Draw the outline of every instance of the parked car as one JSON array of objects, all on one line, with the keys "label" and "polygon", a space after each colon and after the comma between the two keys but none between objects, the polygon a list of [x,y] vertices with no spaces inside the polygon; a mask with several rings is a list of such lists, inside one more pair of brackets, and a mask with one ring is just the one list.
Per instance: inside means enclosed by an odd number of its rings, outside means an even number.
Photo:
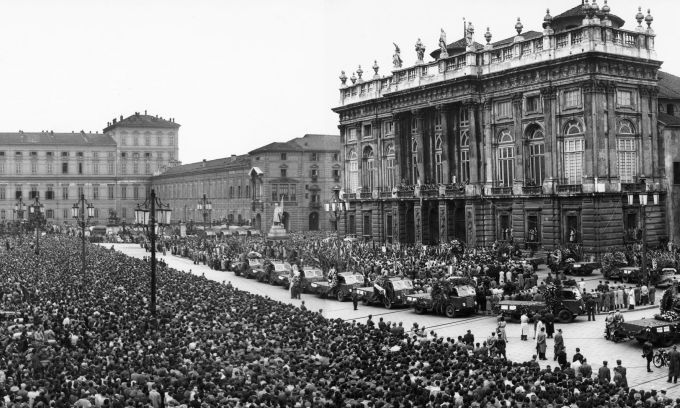
[{"label": "parked car", "polygon": [[[310,291],[311,284],[314,282],[318,282],[326,280],[322,270],[318,268],[309,266],[303,266],[304,280],[301,289],[303,293]],[[290,283],[290,275],[279,275],[279,279],[282,285],[288,290]]]},{"label": "parked car", "polygon": [[287,279],[290,274],[292,270],[292,266],[288,262],[278,261],[272,261],[270,266],[273,266],[266,271],[266,277],[263,278],[262,281],[267,281],[273,285],[283,284],[284,279]]},{"label": "parked car", "polygon": [[350,297],[354,289],[364,285],[364,277],[362,274],[354,272],[342,272],[337,275],[338,278],[335,286],[326,280],[311,283],[311,291],[322,297],[334,297],[341,302]]},{"label": "parked car", "polygon": [[656,286],[662,288],[666,288],[671,286],[675,283],[680,283],[680,281],[676,275],[678,271],[674,268],[663,268],[660,273],[659,279]]},{"label": "parked car", "polygon": [[368,305],[373,304],[382,304],[385,308],[390,309],[394,306],[400,306],[407,305],[407,296],[411,294],[414,289],[412,279],[394,277],[390,278],[382,277],[373,282],[373,286],[367,287],[359,287],[354,289],[363,302]]}]

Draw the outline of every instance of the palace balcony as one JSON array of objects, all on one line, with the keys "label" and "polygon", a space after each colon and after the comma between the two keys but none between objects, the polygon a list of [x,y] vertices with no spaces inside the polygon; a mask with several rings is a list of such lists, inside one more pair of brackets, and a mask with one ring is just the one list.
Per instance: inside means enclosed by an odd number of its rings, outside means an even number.
[{"label": "palace balcony", "polygon": [[538,195],[543,194],[543,188],[540,184],[539,186],[523,186],[522,189],[523,194],[530,195]]},{"label": "palace balcony", "polygon": [[512,187],[508,186],[498,186],[496,187],[491,187],[491,194],[494,195],[512,195]]},{"label": "palace balcony", "polygon": [[572,194],[577,193],[582,193],[583,189],[583,188],[582,184],[560,184],[558,185],[557,186],[557,192],[560,193],[568,193]]}]

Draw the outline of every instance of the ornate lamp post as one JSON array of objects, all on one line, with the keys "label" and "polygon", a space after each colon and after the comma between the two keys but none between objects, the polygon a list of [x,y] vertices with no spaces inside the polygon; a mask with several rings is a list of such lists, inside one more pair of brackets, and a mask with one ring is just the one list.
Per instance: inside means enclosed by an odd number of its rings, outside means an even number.
[{"label": "ornate lamp post", "polygon": [[150,195],[143,204],[138,204],[135,210],[135,221],[136,225],[145,231],[150,241],[151,247],[151,293],[150,312],[154,317],[156,314],[156,227],[163,225],[169,225],[171,218],[171,210],[169,204],[164,204],[156,197],[155,190],[152,189]]},{"label": "ornate lamp post", "polygon": [[207,200],[206,194],[203,194],[203,195],[202,199],[198,201],[197,208],[198,211],[201,211],[203,216],[204,229],[204,231],[206,226],[208,218],[212,211],[212,206],[211,202]]},{"label": "ornate lamp post", "polygon": [[46,222],[44,212],[45,214],[45,209],[42,203],[40,203],[38,194],[36,195],[32,204],[28,205],[29,213],[29,221],[34,229],[35,228],[36,239],[36,243],[35,254],[39,256],[40,250],[40,232],[42,228]]},{"label": "ornate lamp post", "polygon": [[[642,248],[641,249],[642,254],[641,267],[642,278],[645,283],[649,279],[646,262],[647,260],[646,223],[646,208],[648,204],[648,196],[647,192],[641,192],[638,196],[641,212],[641,218],[640,239]],[[654,206],[659,204],[659,193],[655,191],[652,193]],[[633,194],[629,194],[628,197],[629,205],[633,200]]]},{"label": "ornate lamp post", "polygon": [[85,230],[89,220],[94,217],[94,205],[86,200],[83,193],[80,198],[72,207],[72,216],[76,221],[81,230],[81,239],[82,247],[81,251],[82,265],[82,275],[84,276],[86,269],[86,258],[85,235]]},{"label": "ornate lamp post", "polygon": [[345,213],[347,209],[347,205],[344,201],[339,199],[339,191],[336,191],[332,200],[325,204],[325,211],[333,214],[335,218],[335,226],[336,234],[339,234],[339,218],[341,214]]}]

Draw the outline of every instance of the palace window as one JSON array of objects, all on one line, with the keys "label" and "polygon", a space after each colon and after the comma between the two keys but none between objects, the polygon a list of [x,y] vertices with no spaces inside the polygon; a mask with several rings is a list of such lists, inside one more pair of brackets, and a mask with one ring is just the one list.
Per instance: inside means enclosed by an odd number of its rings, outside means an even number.
[{"label": "palace window", "polygon": [[393,122],[391,121],[387,121],[383,123],[384,129],[384,135],[389,135],[393,134]]},{"label": "palace window", "polygon": [[68,164],[67,162],[63,162],[62,165],[62,174],[68,174]]},{"label": "palace window", "polygon": [[580,106],[581,101],[580,100],[581,95],[580,90],[571,90],[569,91],[565,91],[564,94],[564,104],[565,108],[572,108]]},{"label": "palace window", "polygon": [[635,128],[632,122],[628,120],[621,120],[619,124],[618,133],[618,134],[623,135],[631,135],[635,134]]},{"label": "palace window", "polygon": [[437,135],[435,139],[435,173],[436,183],[440,184],[444,184],[443,173],[442,150],[442,140],[441,135]]},{"label": "palace window", "polygon": [[368,139],[372,138],[372,129],[371,125],[364,125],[363,128],[362,138],[364,139]]},{"label": "palace window", "polygon": [[385,149],[386,156],[385,173],[386,178],[385,183],[386,187],[392,188],[396,186],[397,182],[396,177],[396,167],[395,150],[393,144],[388,144]]},{"label": "palace window", "polygon": [[375,159],[373,150],[370,146],[366,146],[363,151],[362,157],[363,159],[362,170],[362,187],[368,191],[372,191],[374,185],[374,181]]},{"label": "palace window", "polygon": [[505,187],[511,187],[514,179],[514,139],[507,129],[502,131],[498,138],[497,159],[498,157],[498,173],[497,173],[499,185]]},{"label": "palace window", "polygon": [[349,159],[349,181],[348,185],[350,189],[350,192],[354,192],[358,189],[359,185],[358,156],[355,150],[351,149],[348,155]]},{"label": "palace window", "polygon": [[504,102],[500,102],[496,104],[496,111],[497,117],[501,118],[512,117],[512,105],[510,101],[506,101]]},{"label": "palace window", "polygon": [[618,170],[621,183],[633,183],[637,174],[637,144],[635,138],[626,137],[617,139],[617,148]]},{"label": "palace window", "polygon": [[114,198],[114,187],[116,187],[112,184],[108,184],[110,185],[107,185],[107,196],[109,200],[113,200]]},{"label": "palace window", "polygon": [[566,183],[571,185],[576,184],[582,184],[584,144],[584,139],[579,137],[572,138],[564,139],[564,176]]},{"label": "palace window", "polygon": [[411,179],[412,184],[417,184],[420,179],[418,165],[418,144],[415,138],[412,142],[412,181]]},{"label": "palace window", "polygon": [[48,200],[50,200],[54,199],[54,194],[53,185],[47,185],[46,188],[47,188],[46,193],[46,197],[44,197]]},{"label": "palace window", "polygon": [[464,107],[463,107],[460,112],[460,126],[464,127],[469,126],[469,109]]},{"label": "palace window", "polygon": [[98,200],[99,198],[99,185],[96,185],[96,184],[92,186],[92,196],[93,200]]},{"label": "palace window", "polygon": [[470,141],[469,134],[468,130],[464,130],[461,135],[460,150],[461,172],[460,176],[461,178],[461,182],[470,182]]},{"label": "palace window", "polygon": [[525,100],[525,111],[528,113],[536,113],[541,111],[540,102],[540,96],[536,95],[532,96],[528,96]]},{"label": "palace window", "polygon": [[287,154],[285,153],[281,153],[280,158],[282,161],[286,161],[287,159]]},{"label": "palace window", "polygon": [[529,175],[527,182],[531,185],[538,186],[542,185],[545,175],[545,155],[544,132],[539,128],[536,127],[528,130],[530,131],[529,138]]},{"label": "palace window", "polygon": [[632,102],[633,96],[632,91],[622,90],[617,90],[616,96],[617,106],[626,107],[630,107],[632,106]]},{"label": "palace window", "polygon": [[347,134],[347,138],[349,141],[353,141],[356,140],[357,136],[357,131],[356,127],[351,127],[347,129],[346,128]]}]

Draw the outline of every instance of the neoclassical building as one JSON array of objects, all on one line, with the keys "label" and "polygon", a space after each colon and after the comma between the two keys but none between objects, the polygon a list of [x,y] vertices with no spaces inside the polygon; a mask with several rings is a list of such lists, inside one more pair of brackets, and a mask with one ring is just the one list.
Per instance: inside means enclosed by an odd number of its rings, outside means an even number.
[{"label": "neoclassical building", "polygon": [[[619,247],[635,237],[635,231],[643,226],[650,245],[669,236],[666,211],[668,185],[663,137],[658,128],[659,61],[655,53],[651,14],[630,10],[635,22],[630,30],[605,2],[602,8],[586,2],[553,17],[548,11],[541,31],[524,31],[522,21],[513,22],[518,35],[495,42],[488,28],[478,43],[472,23],[467,26],[465,38],[448,44],[442,37],[438,49],[430,54],[433,60],[425,61],[421,44],[416,44],[415,65],[405,66],[398,48],[393,56],[394,64],[390,75],[378,75],[378,65],[368,79],[360,68],[349,78],[342,72],[339,105],[333,109],[339,116],[345,173],[343,197],[349,207],[342,220],[344,232],[379,241],[432,244],[456,238],[478,247],[509,239],[546,248],[572,243],[580,243],[586,252],[597,254],[613,247]],[[647,206],[641,207],[640,193],[648,194]]]},{"label": "neoclassical building", "polygon": [[29,205],[37,195],[45,208],[45,214],[48,222],[53,224],[72,223],[71,208],[82,194],[95,206],[95,224],[107,224],[110,212],[116,212],[119,219],[131,223],[134,219],[134,209],[137,204],[144,201],[153,174],[175,164],[178,156],[178,130],[180,126],[173,120],[138,112],[126,118],[121,116],[112,120],[102,132],[87,132],[56,133],[52,131],[0,133],[0,221],[11,221],[17,217],[14,208],[19,199]]}]

